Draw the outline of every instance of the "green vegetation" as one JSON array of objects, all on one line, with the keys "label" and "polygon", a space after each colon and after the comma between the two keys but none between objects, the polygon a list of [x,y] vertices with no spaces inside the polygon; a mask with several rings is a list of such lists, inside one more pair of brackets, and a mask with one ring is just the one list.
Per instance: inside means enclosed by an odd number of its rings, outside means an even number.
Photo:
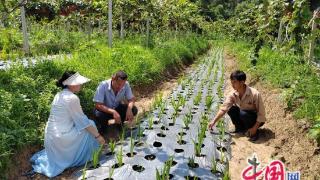
[{"label": "green vegetation", "polygon": [[173,156],[170,156],[168,160],[166,161],[162,170],[160,172],[157,168],[156,171],[156,180],[168,180],[170,176],[169,177],[170,173],[169,175],[170,171],[170,169],[172,165],[173,160]]},{"label": "green vegetation", "polygon": [[211,171],[212,173],[216,173],[217,171],[217,163],[215,158],[212,158],[211,163]]},{"label": "green vegetation", "polygon": [[154,118],[152,114],[150,114],[148,118],[148,128],[149,130],[153,129],[153,124]]},{"label": "green vegetation", "polygon": [[86,161],[84,168],[82,170],[82,178],[80,179],[85,180],[86,178],[86,173],[87,167],[87,163]]},{"label": "green vegetation", "polygon": [[200,156],[201,154],[202,143],[198,142],[196,142],[193,138],[192,141],[194,145],[194,151],[196,156]]},{"label": "green vegetation", "polygon": [[200,101],[201,101],[202,95],[201,91],[200,90],[194,99],[194,105],[199,105]]},{"label": "green vegetation", "polygon": [[95,150],[92,155],[92,160],[93,168],[97,168],[99,163],[99,159],[103,146],[104,145],[100,145],[99,149]]},{"label": "green vegetation", "polygon": [[205,100],[205,104],[208,111],[210,109],[212,104],[213,104],[213,96],[212,95],[208,95]]},{"label": "green vegetation", "polygon": [[119,151],[116,153],[116,157],[118,165],[121,166],[123,165],[123,147],[121,146]]},{"label": "green vegetation", "polygon": [[130,155],[132,158],[134,154],[133,153],[134,148],[135,144],[134,143],[134,139],[132,135],[132,131],[131,130],[130,144]]},{"label": "green vegetation", "polygon": [[195,161],[195,157],[193,156],[192,156],[188,158],[188,162],[191,167],[195,167],[196,165]]},{"label": "green vegetation", "polygon": [[110,152],[113,154],[114,154],[116,145],[116,141],[111,139],[108,144],[109,148],[110,148]]},{"label": "green vegetation", "polygon": [[183,134],[184,132],[182,128],[180,132],[177,136],[178,142],[180,144],[182,144],[183,138]]}]

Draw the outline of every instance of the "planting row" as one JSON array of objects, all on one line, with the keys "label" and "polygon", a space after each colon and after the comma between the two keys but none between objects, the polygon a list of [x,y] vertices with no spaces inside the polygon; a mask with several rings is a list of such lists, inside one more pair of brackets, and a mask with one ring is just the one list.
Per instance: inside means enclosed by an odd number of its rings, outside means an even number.
[{"label": "planting row", "polygon": [[98,161],[99,153],[95,153],[94,161],[88,166],[74,174],[79,178],[98,179],[112,178],[117,179],[133,178],[142,179],[215,179],[228,178],[228,160],[230,157],[230,135],[224,132],[227,125],[225,121],[221,121],[211,133],[207,129],[207,125],[209,121],[215,114],[223,97],[222,97],[224,78],[223,80],[222,49],[213,49],[198,64],[194,71],[179,79],[179,85],[171,94],[167,99],[163,98],[161,94],[156,95],[153,105],[153,110],[145,117],[140,120],[137,119],[136,127],[128,130],[124,129],[121,134],[119,142],[109,141],[109,152],[101,157],[100,161]]}]

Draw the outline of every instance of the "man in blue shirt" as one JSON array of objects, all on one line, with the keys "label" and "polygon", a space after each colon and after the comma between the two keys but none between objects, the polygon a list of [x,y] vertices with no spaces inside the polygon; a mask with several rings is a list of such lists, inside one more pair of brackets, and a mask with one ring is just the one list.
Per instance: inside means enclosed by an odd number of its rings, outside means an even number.
[{"label": "man in blue shirt", "polygon": [[113,119],[115,124],[121,124],[125,121],[133,122],[134,117],[138,111],[136,106],[134,106],[135,98],[132,93],[131,87],[127,81],[128,75],[123,71],[117,71],[112,77],[112,78],[101,82],[98,87],[95,94],[93,100],[95,103],[95,111],[94,111],[96,118],[95,122],[100,132],[103,133],[105,129],[108,124],[114,124],[107,121]]}]

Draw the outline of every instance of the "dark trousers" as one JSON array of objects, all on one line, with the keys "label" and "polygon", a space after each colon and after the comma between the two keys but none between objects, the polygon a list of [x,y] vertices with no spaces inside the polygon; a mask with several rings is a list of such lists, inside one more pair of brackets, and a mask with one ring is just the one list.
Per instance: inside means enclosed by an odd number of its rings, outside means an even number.
[{"label": "dark trousers", "polygon": [[[94,111],[95,119],[95,123],[100,133],[104,133],[108,124],[108,120],[113,119],[114,119],[112,114],[107,113],[99,111],[100,110],[95,109]],[[128,108],[128,104],[119,104],[119,106],[114,109],[119,113],[119,114],[121,118],[121,121],[124,122],[126,117],[126,113]],[[133,115],[136,116],[138,112],[138,110],[136,106],[133,106],[132,111]]]},{"label": "dark trousers", "polygon": [[[237,106],[233,106],[229,109],[228,114],[232,121],[232,122],[235,126],[236,130],[245,131],[251,128],[256,124],[257,120],[257,112],[249,110],[239,110],[241,109]],[[261,127],[264,123],[261,123],[260,126]]]}]

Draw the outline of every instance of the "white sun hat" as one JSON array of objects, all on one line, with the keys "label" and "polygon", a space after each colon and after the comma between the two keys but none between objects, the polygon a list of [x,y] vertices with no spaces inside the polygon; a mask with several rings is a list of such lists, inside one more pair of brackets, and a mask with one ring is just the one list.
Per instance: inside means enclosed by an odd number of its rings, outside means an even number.
[{"label": "white sun hat", "polygon": [[62,83],[64,86],[69,85],[80,85],[85,83],[91,80],[81,75],[77,72],[64,81]]}]

